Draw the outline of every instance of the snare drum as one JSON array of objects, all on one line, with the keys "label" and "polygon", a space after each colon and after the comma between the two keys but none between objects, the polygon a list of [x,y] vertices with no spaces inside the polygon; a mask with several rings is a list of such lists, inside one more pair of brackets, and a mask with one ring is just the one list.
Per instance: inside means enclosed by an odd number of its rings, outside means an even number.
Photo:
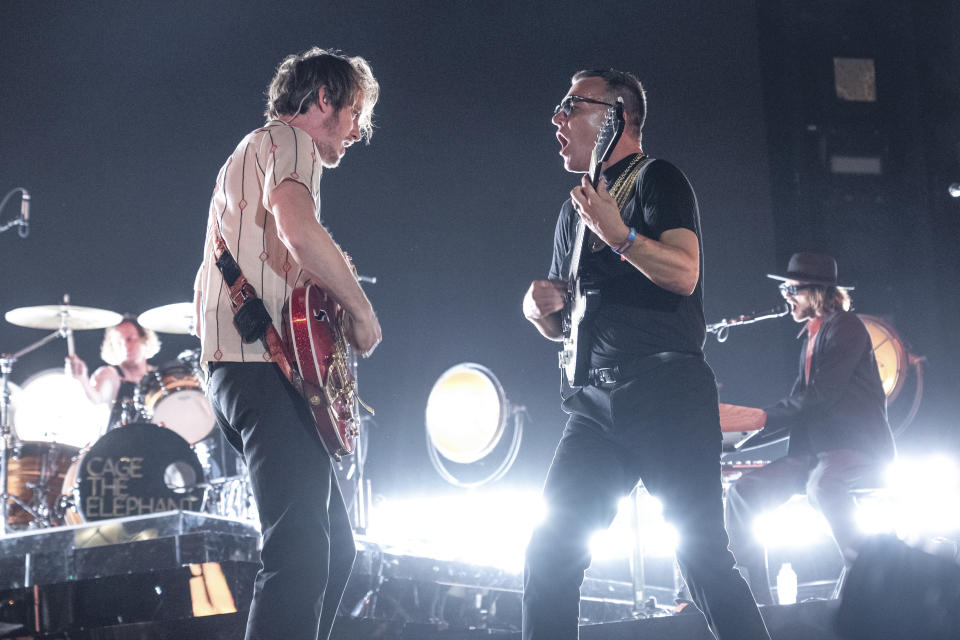
[{"label": "snare drum", "polygon": [[141,380],[139,390],[145,408],[152,416],[153,422],[160,424],[174,431],[192,445],[207,437],[211,432],[215,424],[215,418],[205,392],[205,386],[201,372],[193,362],[180,360],[168,363],[149,373]]},{"label": "snare drum", "polygon": [[179,510],[199,511],[202,505],[204,476],[200,462],[188,443],[173,431],[149,423],[132,423],[109,432],[78,456],[68,471],[62,488],[70,507],[66,514],[67,523],[77,524],[82,522]]},{"label": "snare drum", "polygon": [[64,523],[55,508],[66,473],[79,448],[73,446],[49,442],[27,442],[17,441],[7,450],[8,466],[8,483],[9,505],[7,513],[7,524],[14,529],[51,526]]}]

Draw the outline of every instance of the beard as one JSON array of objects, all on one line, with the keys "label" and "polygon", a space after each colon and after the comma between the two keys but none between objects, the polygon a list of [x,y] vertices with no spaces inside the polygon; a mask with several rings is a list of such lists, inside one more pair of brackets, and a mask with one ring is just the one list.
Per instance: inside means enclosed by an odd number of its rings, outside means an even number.
[{"label": "beard", "polygon": [[804,322],[815,317],[815,314],[812,306],[808,305],[801,306],[796,304],[791,310],[791,314],[796,323],[800,323]]},{"label": "beard", "polygon": [[338,130],[339,121],[337,113],[334,114],[324,123],[322,128],[323,134],[320,140],[315,140],[321,163],[324,168],[335,168],[339,165],[342,158],[342,149],[343,140]]},{"label": "beard", "polygon": [[321,165],[325,168],[331,169],[335,168],[339,165],[342,158],[337,147],[325,142],[323,143],[317,143]]}]

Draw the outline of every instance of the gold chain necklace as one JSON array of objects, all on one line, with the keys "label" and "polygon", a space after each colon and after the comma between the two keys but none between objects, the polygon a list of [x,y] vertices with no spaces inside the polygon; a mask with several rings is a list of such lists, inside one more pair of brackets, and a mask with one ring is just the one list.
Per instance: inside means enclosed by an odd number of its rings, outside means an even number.
[{"label": "gold chain necklace", "polygon": [[[609,193],[615,198],[621,213],[629,198],[632,189],[628,188],[633,185],[640,170],[647,159],[646,154],[640,154],[635,156],[609,189]],[[591,232],[590,248],[593,253],[601,250],[607,246],[605,242],[596,235],[595,233]]]}]

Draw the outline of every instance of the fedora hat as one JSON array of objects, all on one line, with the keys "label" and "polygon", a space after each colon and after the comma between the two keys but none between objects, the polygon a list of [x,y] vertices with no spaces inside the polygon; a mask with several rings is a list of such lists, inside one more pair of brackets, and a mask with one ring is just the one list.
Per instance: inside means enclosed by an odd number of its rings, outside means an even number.
[{"label": "fedora hat", "polygon": [[832,257],[827,255],[805,252],[800,252],[792,255],[789,261],[786,274],[782,275],[774,274],[766,274],[769,278],[782,281],[794,280],[803,284],[813,284],[839,287],[852,290],[854,286],[838,284],[838,278],[837,261]]}]

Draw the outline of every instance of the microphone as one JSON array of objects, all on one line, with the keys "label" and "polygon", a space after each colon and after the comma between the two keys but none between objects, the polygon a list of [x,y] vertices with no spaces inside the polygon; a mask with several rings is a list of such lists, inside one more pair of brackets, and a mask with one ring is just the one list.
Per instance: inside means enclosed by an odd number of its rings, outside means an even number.
[{"label": "microphone", "polygon": [[725,342],[728,337],[729,327],[748,324],[764,320],[782,317],[790,313],[791,309],[789,304],[784,303],[767,310],[761,311],[756,311],[730,319],[724,319],[716,323],[706,325],[706,332],[716,334],[718,342]]},{"label": "microphone", "polygon": [[20,227],[18,230],[18,235],[22,238],[26,238],[29,233],[29,214],[31,197],[28,191],[22,188],[21,195],[21,211],[20,209],[21,221]]},{"label": "microphone", "polygon": [[726,321],[730,324],[745,324],[765,319],[780,317],[790,312],[790,308],[789,304],[784,303],[764,311],[755,311],[749,314],[743,315],[735,319]]}]

